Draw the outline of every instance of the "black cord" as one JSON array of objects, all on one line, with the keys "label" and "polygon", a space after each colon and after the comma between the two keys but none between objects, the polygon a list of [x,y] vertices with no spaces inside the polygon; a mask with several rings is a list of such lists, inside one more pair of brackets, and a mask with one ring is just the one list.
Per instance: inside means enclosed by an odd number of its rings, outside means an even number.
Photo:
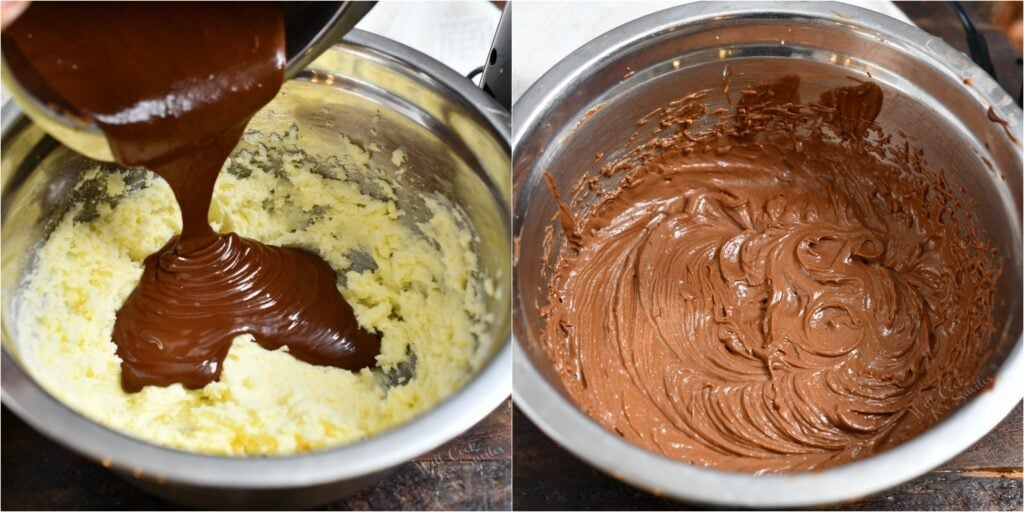
[{"label": "black cord", "polygon": [[479,66],[470,72],[467,76],[468,79],[472,81],[476,78],[476,76],[482,73],[485,67],[486,66]]},{"label": "black cord", "polygon": [[983,34],[978,30],[970,16],[960,2],[956,1],[948,2],[955,12],[966,33],[967,40],[970,56],[975,63],[991,76],[994,80],[998,81],[993,63],[992,63],[987,43]]},{"label": "black cord", "polygon": [[[1024,85],[1022,85],[1018,93],[1017,99],[1016,99],[1018,106],[1024,105]],[[1021,67],[1024,62],[1022,62],[1022,59],[1018,58],[1016,62],[1018,67]]]}]

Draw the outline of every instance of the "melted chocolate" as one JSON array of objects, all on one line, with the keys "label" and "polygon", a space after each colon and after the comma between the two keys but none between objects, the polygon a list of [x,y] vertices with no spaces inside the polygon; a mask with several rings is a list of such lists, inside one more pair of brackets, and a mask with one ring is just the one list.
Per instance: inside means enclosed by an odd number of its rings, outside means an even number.
[{"label": "melted chocolate", "polygon": [[787,76],[743,90],[734,112],[717,121],[706,113],[704,91],[673,102],[659,112],[663,134],[579,182],[570,209],[556,193],[565,240],[551,276],[543,340],[570,396],[603,427],[651,450],[693,464],[754,473],[819,469],[863,458],[911,438],[939,420],[970,393],[993,332],[991,311],[997,271],[990,248],[944,179],[926,169],[918,151],[890,142],[874,122],[882,107],[883,91],[871,81],[826,92],[817,103],[800,103],[800,78]]},{"label": "melted chocolate", "polygon": [[173,3],[151,2],[103,3],[36,2],[3,34],[3,51],[20,81],[39,98],[100,126],[121,164],[146,166],[170,184],[182,212],[183,232],[146,260],[142,279],[117,314],[113,335],[122,364],[122,387],[130,393],[149,385],[165,386],[177,382],[196,389],[218,379],[233,337],[249,333],[268,350],[286,346],[290,354],[306,362],[355,370],[373,365],[380,348],[379,336],[359,328],[352,309],[337,291],[335,271],[317,255],[300,249],[271,247],[233,234],[216,234],[209,225],[208,213],[216,177],[252,115],[273,98],[283,82],[285,64],[282,7],[276,2]]}]

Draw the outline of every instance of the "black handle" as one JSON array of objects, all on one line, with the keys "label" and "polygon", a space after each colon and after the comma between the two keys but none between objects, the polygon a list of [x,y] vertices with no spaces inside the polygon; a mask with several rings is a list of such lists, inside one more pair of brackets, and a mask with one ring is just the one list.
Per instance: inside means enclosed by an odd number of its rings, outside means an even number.
[{"label": "black handle", "polygon": [[970,55],[973,61],[994,79],[998,81],[993,63],[992,63],[987,43],[983,33],[977,29],[972,19],[959,1],[951,1],[950,4],[957,16],[965,31]]},{"label": "black handle", "polygon": [[[995,70],[984,34],[978,29],[967,11],[959,1],[951,1],[947,3],[952,7],[965,32],[970,56],[972,60],[995,80],[998,82],[998,77]],[[1015,98],[1018,105],[1021,105],[1024,98],[1024,87],[1022,87]]]},{"label": "black handle", "polygon": [[[504,8],[487,59],[486,63],[483,67],[482,86],[483,90],[493,97],[507,110],[511,110],[511,43],[511,11],[509,2]],[[471,77],[476,75],[472,72]]]}]

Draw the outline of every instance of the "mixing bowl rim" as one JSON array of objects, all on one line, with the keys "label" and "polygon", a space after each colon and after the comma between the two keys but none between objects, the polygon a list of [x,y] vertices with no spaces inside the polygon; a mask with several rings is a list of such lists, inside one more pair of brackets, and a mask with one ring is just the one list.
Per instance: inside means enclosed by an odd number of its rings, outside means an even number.
[{"label": "mixing bowl rim", "polygon": [[[511,333],[506,338],[495,340],[495,352],[481,370],[456,391],[425,412],[401,425],[363,440],[338,447],[301,454],[266,457],[232,457],[202,454],[158,446],[99,424],[66,406],[37,384],[4,347],[2,351],[2,402],[32,427],[72,450],[109,467],[158,483],[171,482],[202,487],[244,489],[288,489],[338,481],[379,473],[429,451],[456,437],[480,421],[509,397],[511,386]],[[454,100],[467,102],[483,118],[507,149],[510,138],[510,116],[497,102],[452,69],[424,54],[395,41],[360,30],[352,30],[339,45],[370,54],[415,71],[416,77],[431,87],[442,87],[441,92],[454,93]],[[5,137],[26,118],[11,100],[3,108],[2,131]],[[507,197],[503,201],[505,226],[510,226]],[[337,46],[327,51],[339,51]]]},{"label": "mixing bowl rim", "polygon": [[[769,475],[757,475],[698,467],[656,454],[610,433],[587,416],[543,378],[531,360],[519,336],[526,327],[523,313],[513,314],[513,401],[542,431],[572,453],[614,477],[657,494],[722,506],[781,507],[807,506],[859,498],[912,479],[945,462],[992,430],[1020,401],[1024,387],[1024,350],[1021,333],[1017,333],[1015,346],[996,373],[990,387],[983,387],[956,411],[919,436],[882,453],[861,460],[820,471]],[[1008,123],[1012,133],[1021,133],[1021,111],[994,80],[943,41],[916,28],[875,12],[842,3],[750,2],[739,5],[702,2],[673,7],[638,19],[618,27],[590,41],[555,65],[527,90],[514,107],[516,122],[513,128],[513,172],[521,143],[545,122],[561,98],[573,92],[577,80],[600,67],[601,62],[650,37],[717,18],[766,19],[788,16],[798,19],[819,19],[866,29],[903,44],[932,64],[952,69],[952,58],[968,66],[956,71],[972,78],[975,100],[985,99]],[[513,237],[520,236],[531,194],[542,188],[539,165],[532,167],[529,176],[513,176],[515,182],[525,184],[514,196]],[[518,260],[513,260],[514,308],[521,309]],[[1020,216],[1011,212],[1016,237],[1020,241]],[[952,446],[956,449],[932,450],[936,446]],[[1015,146],[1019,162],[1021,151]]]}]

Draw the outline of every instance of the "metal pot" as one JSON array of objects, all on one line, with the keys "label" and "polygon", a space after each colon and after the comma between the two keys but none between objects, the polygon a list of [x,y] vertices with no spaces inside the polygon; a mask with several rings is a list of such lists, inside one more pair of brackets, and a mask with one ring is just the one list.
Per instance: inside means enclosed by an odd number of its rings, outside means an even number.
[{"label": "metal pot", "polygon": [[[380,140],[405,149],[412,166],[401,178],[412,190],[439,191],[464,210],[481,240],[476,248],[483,271],[498,283],[502,291],[487,306],[496,315],[491,331],[496,343],[490,360],[465,386],[431,410],[401,426],[361,442],[302,455],[260,458],[233,458],[189,453],[153,445],[101,426],[60,403],[37,384],[18,362],[10,315],[14,293],[44,235],[44,226],[82,171],[95,164],[45,134],[10,103],[3,109],[2,170],[2,328],[2,402],[36,429],[72,449],[124,475],[129,481],[164,498],[199,507],[307,507],[334,500],[375,482],[393,468],[452,439],[478,422],[507,398],[511,386],[509,198],[509,116],[496,102],[454,71],[420,53],[392,41],[355,30],[282,88],[281,94],[265,108],[277,114],[258,113],[249,127],[268,132],[286,132],[294,121],[304,133],[300,144],[330,144],[338,130],[358,141]],[[377,112],[381,116],[374,135],[367,120]]]},{"label": "metal pot", "polygon": [[[337,42],[376,5],[374,1],[315,1],[291,1],[282,3],[286,40],[286,79],[294,77],[323,52]],[[105,135],[94,123],[85,123],[74,117],[63,115],[44,103],[23,87],[8,67],[6,55],[1,63],[4,82],[25,114],[63,144],[92,159],[111,162],[115,161]]]},{"label": "metal pot", "polygon": [[[515,200],[513,233],[519,252],[514,261],[515,312],[514,401],[544,432],[576,455],[617,478],[660,495],[724,506],[793,507],[854,499],[902,483],[939,465],[983,437],[1021,400],[1024,387],[1024,357],[1021,338],[1021,265],[1022,157],[1020,141],[1022,112],[994,81],[959,52],[921,30],[873,12],[839,3],[701,3],[676,7],[631,22],[600,36],[561,61],[538,81],[515,106],[516,125],[513,133]],[[696,467],[651,453],[603,429],[573,404],[540,346],[540,306],[545,303],[546,283],[541,273],[543,236],[557,208],[542,180],[542,171],[550,172],[560,189],[568,190],[582,174],[596,172],[604,162],[594,162],[595,154],[606,151],[605,162],[618,156],[639,117],[672,100],[701,89],[720,89],[724,65],[732,68],[732,89],[790,72],[804,77],[801,97],[815,97],[826,89],[851,83],[848,76],[871,78],[883,87],[887,97],[878,123],[891,132],[899,128],[912,135],[928,161],[955,174],[981,206],[975,213],[999,252],[1003,268],[994,315],[997,327],[991,346],[992,359],[979,371],[979,391],[948,417],[914,439],[873,457],[822,471],[761,476]],[[1006,131],[986,115],[989,108],[1009,123]],[[711,96],[709,111],[726,103]],[[980,384],[994,376],[991,389]],[[553,255],[561,248],[556,236]]]}]

